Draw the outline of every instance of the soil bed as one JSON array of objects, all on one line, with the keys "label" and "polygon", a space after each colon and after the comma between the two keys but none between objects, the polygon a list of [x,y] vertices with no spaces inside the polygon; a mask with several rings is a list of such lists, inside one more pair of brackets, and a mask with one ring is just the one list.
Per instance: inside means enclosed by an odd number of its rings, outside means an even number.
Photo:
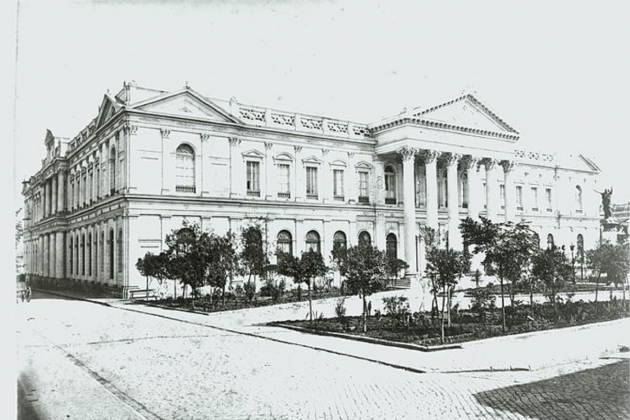
[{"label": "soil bed", "polygon": [[367,332],[363,332],[361,316],[316,319],[312,323],[305,320],[273,322],[268,324],[278,326],[286,325],[301,328],[306,332],[311,331],[317,334],[329,332],[389,341],[392,342],[428,346],[459,343],[493,337],[575,326],[618,319],[630,316],[628,302],[615,301],[597,303],[575,302],[560,305],[557,315],[550,304],[535,305],[531,316],[528,308],[507,318],[508,329],[503,333],[499,308],[484,313],[484,321],[476,314],[469,312],[460,312],[452,314],[452,327],[445,326],[445,339],[443,344],[441,340],[439,316],[432,318],[430,313],[417,313],[403,317],[396,317],[389,315],[369,316],[367,320]]}]

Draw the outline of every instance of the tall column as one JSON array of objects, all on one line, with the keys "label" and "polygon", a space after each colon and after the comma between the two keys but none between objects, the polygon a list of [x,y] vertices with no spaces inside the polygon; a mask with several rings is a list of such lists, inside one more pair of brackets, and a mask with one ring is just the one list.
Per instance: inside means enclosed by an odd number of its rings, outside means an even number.
[{"label": "tall column", "polygon": [[499,189],[497,176],[498,162],[497,160],[488,158],[484,162],[486,170],[486,217],[493,222],[497,222],[497,210],[500,205],[500,198],[498,193]]},{"label": "tall column", "polygon": [[332,174],[332,169],[329,164],[329,160],[328,155],[330,150],[323,147],[322,151],[323,163],[321,168],[323,184],[320,188],[320,190],[322,193],[324,203],[333,203],[333,189],[331,176]]},{"label": "tall column", "polygon": [[261,184],[261,188],[265,187],[261,194],[261,198],[268,200],[272,200],[277,198],[276,189],[276,184],[270,181],[271,174],[273,170],[272,161],[270,157],[271,152],[270,151],[273,146],[273,142],[264,142],[265,148],[264,173],[264,180]]},{"label": "tall column", "polygon": [[58,231],[60,232],[56,232],[56,248],[55,257],[56,255],[55,264],[56,278],[64,278],[65,276],[64,264],[65,260],[65,256],[64,249],[65,251],[64,236],[64,232]]},{"label": "tall column", "polygon": [[44,201],[43,216],[44,218],[48,217],[49,213],[48,209],[49,207],[50,200],[49,193],[50,192],[49,187],[48,180],[44,180]]},{"label": "tall column", "polygon": [[459,211],[458,174],[457,172],[459,159],[462,158],[460,154],[449,153],[446,157],[447,173],[448,212],[448,232],[449,246],[451,249],[460,250],[462,249],[462,242],[459,230]]},{"label": "tall column", "polygon": [[428,150],[424,152],[426,180],[426,204],[427,226],[436,230],[438,230],[438,197],[437,174],[437,159],[440,155],[440,153],[436,151]]},{"label": "tall column", "polygon": [[513,222],[515,219],[515,209],[516,205],[515,192],[515,187],[513,181],[513,169],[515,165],[514,162],[505,160],[501,162],[504,172],[505,196],[505,222]]},{"label": "tall column", "polygon": [[467,171],[468,201],[468,216],[474,220],[478,219],[481,208],[481,198],[479,184],[480,177],[477,168],[480,159],[473,156],[468,156],[465,160],[465,167]]},{"label": "tall column", "polygon": [[241,198],[245,195],[243,194],[244,186],[242,180],[243,180],[242,159],[239,152],[240,138],[232,137],[229,139],[230,143],[230,198]]},{"label": "tall column", "polygon": [[300,201],[304,198],[306,193],[305,188],[305,180],[306,176],[301,157],[302,146],[294,146],[295,162],[293,175],[294,179],[295,190],[294,201]]},{"label": "tall column", "polygon": [[52,194],[51,207],[51,215],[55,215],[58,211],[57,207],[58,199],[58,179],[55,175],[51,179]]},{"label": "tall column", "polygon": [[416,149],[405,147],[399,150],[403,162],[403,181],[404,185],[403,192],[405,230],[405,259],[409,267],[406,272],[406,277],[415,277],[416,273],[416,257],[415,246],[416,228],[414,188],[414,166]]},{"label": "tall column", "polygon": [[65,195],[65,182],[64,177],[65,175],[63,170],[58,171],[57,180],[57,211],[62,213],[65,209],[64,201]]}]

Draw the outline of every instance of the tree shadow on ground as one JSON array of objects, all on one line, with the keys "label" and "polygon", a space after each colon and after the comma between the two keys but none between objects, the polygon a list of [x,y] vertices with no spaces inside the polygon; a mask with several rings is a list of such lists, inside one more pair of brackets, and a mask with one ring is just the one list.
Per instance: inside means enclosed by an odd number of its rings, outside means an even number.
[{"label": "tree shadow on ground", "polygon": [[479,403],[497,410],[507,411],[534,418],[543,419],[564,420],[604,418],[609,419],[630,419],[630,360],[624,360],[600,367],[521,385],[517,385],[478,393],[474,395]]}]

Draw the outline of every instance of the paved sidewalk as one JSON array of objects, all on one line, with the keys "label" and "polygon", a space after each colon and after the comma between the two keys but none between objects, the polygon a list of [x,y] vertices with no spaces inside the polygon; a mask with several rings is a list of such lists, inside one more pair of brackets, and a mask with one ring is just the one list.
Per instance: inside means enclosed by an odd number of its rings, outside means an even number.
[{"label": "paved sidewalk", "polygon": [[[167,309],[130,301],[110,299],[86,299],[93,302],[123,309],[259,337],[279,342],[312,348],[376,362],[414,371],[431,372],[457,372],[511,370],[538,370],[544,368],[617,355],[620,346],[630,346],[630,318],[575,327],[500,337],[462,343],[462,348],[432,352],[423,352],[344,339],[303,333],[282,328],[260,325],[265,322],[305,318],[308,310],[308,302],[304,302],[206,314]],[[331,316],[327,312],[332,310],[337,299],[328,299],[313,302],[313,310]],[[361,311],[361,300],[356,297],[346,298],[346,307],[352,312]],[[388,295],[401,295],[401,290],[371,296],[376,308],[382,297]]]}]

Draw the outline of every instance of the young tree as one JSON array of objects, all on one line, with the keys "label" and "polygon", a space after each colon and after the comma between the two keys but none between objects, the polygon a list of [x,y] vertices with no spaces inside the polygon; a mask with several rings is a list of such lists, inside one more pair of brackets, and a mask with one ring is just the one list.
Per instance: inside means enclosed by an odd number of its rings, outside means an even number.
[{"label": "young tree", "polygon": [[572,275],[572,268],[570,263],[564,252],[555,247],[552,247],[536,254],[533,258],[532,275],[540,279],[544,288],[545,294],[553,304],[554,310],[557,317],[557,312],[556,297],[558,292],[562,289],[566,282],[571,281]]},{"label": "young tree", "polygon": [[511,304],[514,305],[514,296],[516,292],[516,284],[523,279],[527,278],[527,274],[531,268],[531,258],[538,252],[539,246],[535,234],[525,223],[521,222],[514,224],[510,222],[504,223],[495,223],[481,216],[481,221],[476,221],[470,218],[465,219],[460,225],[463,241],[475,246],[473,253],[477,254],[481,252],[485,255],[483,263],[484,269],[487,275],[495,275],[500,279],[501,293],[502,329],[506,331],[506,322],[504,298],[505,294],[504,290],[505,280],[509,280],[509,292],[511,299]]},{"label": "young tree", "polygon": [[203,232],[197,223],[189,223],[185,221],[180,229],[175,230],[166,236],[167,255],[169,260],[168,267],[169,277],[178,279],[183,285],[192,287],[192,305],[194,308],[194,299],[197,294],[197,289],[205,284],[206,265],[206,261],[203,248],[200,243]]},{"label": "young tree", "polygon": [[154,254],[147,252],[143,258],[138,258],[138,259],[135,265],[140,274],[146,279],[146,288],[145,286],[146,299],[148,299],[149,285],[149,277],[152,277],[153,275],[154,268],[152,267]]},{"label": "young tree", "polygon": [[200,239],[204,261],[206,265],[206,271],[205,278],[207,284],[214,288],[220,288],[222,291],[222,303],[225,304],[225,290],[228,280],[232,274],[237,269],[238,261],[238,255],[235,248],[235,239],[233,234],[229,231],[225,235],[221,236],[211,233],[203,233]]},{"label": "young tree", "polygon": [[446,298],[450,293],[464,273],[469,270],[470,264],[470,260],[469,256],[461,252],[450,249],[445,249],[431,248],[427,254],[427,263],[426,272],[429,277],[435,280],[437,288],[442,290],[443,295],[442,299],[441,320],[441,342],[444,343],[445,333],[444,329]]},{"label": "young tree", "polygon": [[367,304],[366,297],[385,288],[388,274],[387,257],[385,252],[366,244],[361,244],[347,249],[345,259],[341,261],[340,269],[341,273],[346,279],[346,290],[352,294],[357,294],[363,299],[363,331],[367,332]]},{"label": "young tree", "polygon": [[269,265],[269,261],[266,243],[264,240],[263,229],[260,224],[255,223],[241,229],[240,240],[240,247],[239,260],[242,266],[240,270],[249,277],[247,283],[251,282],[252,276],[264,276],[265,272],[265,268]]},{"label": "young tree", "polygon": [[599,241],[595,249],[589,250],[586,251],[586,257],[587,263],[591,269],[597,272],[597,276],[595,280],[596,285],[595,290],[595,302],[598,302],[598,292],[600,280],[603,273],[609,274],[608,273],[612,264],[615,253],[614,245],[607,241]]},{"label": "young tree", "polygon": [[305,282],[308,289],[309,311],[309,319],[312,323],[312,307],[311,284],[314,278],[325,275],[328,270],[320,253],[311,250],[302,254],[300,258],[290,255],[281,253],[278,257],[277,272],[282,275],[293,278],[294,283],[300,285]]}]

